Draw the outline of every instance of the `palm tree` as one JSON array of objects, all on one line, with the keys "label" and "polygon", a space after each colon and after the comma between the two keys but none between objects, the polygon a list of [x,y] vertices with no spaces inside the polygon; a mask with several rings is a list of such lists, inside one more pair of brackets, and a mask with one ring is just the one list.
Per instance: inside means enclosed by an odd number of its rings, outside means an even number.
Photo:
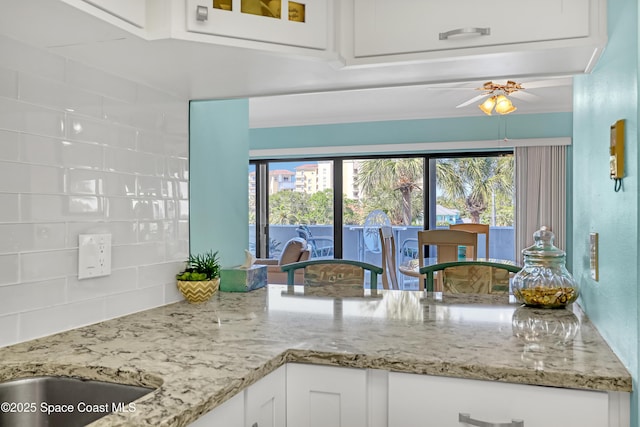
[{"label": "palm tree", "polygon": [[479,157],[461,158],[439,159],[436,164],[436,173],[438,185],[448,199],[463,199],[473,223],[479,223],[481,214],[488,209],[492,194],[512,195],[513,189],[513,156],[503,156],[501,157]]},{"label": "palm tree", "polygon": [[401,210],[402,224],[411,226],[412,218],[411,194],[416,190],[420,190],[423,174],[423,160],[419,158],[397,159],[384,159],[374,159],[363,161],[358,175],[357,182],[363,193],[368,196],[374,193],[384,192],[391,193],[399,190],[401,197]]}]

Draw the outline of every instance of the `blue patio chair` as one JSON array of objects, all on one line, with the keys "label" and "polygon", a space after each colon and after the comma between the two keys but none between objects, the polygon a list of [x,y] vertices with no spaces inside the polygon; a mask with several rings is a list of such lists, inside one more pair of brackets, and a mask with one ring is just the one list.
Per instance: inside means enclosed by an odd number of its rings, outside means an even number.
[{"label": "blue patio chair", "polygon": [[326,236],[314,236],[307,225],[302,225],[296,228],[296,231],[300,237],[306,240],[310,248],[312,258],[332,257],[334,253],[334,242],[332,237]]}]

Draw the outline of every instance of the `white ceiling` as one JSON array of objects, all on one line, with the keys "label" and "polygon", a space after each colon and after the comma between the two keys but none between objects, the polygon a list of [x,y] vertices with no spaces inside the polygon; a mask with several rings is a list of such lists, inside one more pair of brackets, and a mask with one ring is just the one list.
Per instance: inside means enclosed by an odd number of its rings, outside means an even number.
[{"label": "white ceiling", "polygon": [[[417,63],[345,69],[323,60],[233,47],[168,39],[164,40],[146,41],[87,14],[57,0],[1,0],[0,5],[0,34],[121,76],[162,89],[187,99],[215,99],[241,97],[250,97],[250,126],[259,127],[362,121],[469,116],[482,115],[475,103],[463,108],[454,107],[480,93],[473,88],[480,87],[487,79],[502,83],[508,78],[518,81],[526,88],[528,82],[555,79],[544,72],[544,64],[522,64],[519,75],[501,76],[495,60],[476,59],[471,71],[469,63],[440,62],[436,63]],[[572,111],[572,78],[565,77],[555,80],[556,86],[527,90],[538,97],[527,100],[513,99],[518,114]],[[481,76],[483,80],[469,79],[469,74]]]}]

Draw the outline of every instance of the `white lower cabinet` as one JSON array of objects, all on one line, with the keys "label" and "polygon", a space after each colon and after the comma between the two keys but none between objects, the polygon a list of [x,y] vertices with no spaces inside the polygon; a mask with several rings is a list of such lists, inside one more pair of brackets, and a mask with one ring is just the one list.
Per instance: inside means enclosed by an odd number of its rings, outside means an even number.
[{"label": "white lower cabinet", "polygon": [[[416,427],[434,426],[443,427],[489,426],[538,427],[560,426],[565,427],[617,427],[625,424],[621,421],[613,421],[609,412],[610,393],[604,392],[576,390],[548,387],[410,374],[389,373],[389,426]],[[520,419],[522,424],[511,422]]]},{"label": "white lower cabinet", "polygon": [[244,427],[244,393],[241,392],[213,410],[207,413],[189,425],[189,427]]},{"label": "white lower cabinet", "polygon": [[287,426],[304,427],[367,427],[367,379],[366,370],[312,365],[290,364],[287,367]]},{"label": "white lower cabinet", "polygon": [[282,366],[270,374],[260,380],[245,390],[245,427],[282,427],[286,426],[286,366]]},{"label": "white lower cabinet", "polygon": [[266,376],[218,407],[204,415],[189,425],[191,427],[286,427],[286,366],[283,366]]},{"label": "white lower cabinet", "polygon": [[601,392],[413,374],[398,373],[379,370],[348,368],[290,363],[273,372],[209,413],[192,423],[191,427],[449,427],[630,427],[630,394],[623,392]]}]

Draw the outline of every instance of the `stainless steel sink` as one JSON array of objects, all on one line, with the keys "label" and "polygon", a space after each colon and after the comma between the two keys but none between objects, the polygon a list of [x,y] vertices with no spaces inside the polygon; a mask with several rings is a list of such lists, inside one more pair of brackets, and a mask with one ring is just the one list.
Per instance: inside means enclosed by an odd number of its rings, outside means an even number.
[{"label": "stainless steel sink", "polygon": [[49,376],[42,376],[10,380],[0,384],[0,427],[38,427],[42,426],[55,427],[59,426],[64,427],[84,426],[112,412],[135,412],[135,400],[153,391],[151,388],[67,377]]}]

